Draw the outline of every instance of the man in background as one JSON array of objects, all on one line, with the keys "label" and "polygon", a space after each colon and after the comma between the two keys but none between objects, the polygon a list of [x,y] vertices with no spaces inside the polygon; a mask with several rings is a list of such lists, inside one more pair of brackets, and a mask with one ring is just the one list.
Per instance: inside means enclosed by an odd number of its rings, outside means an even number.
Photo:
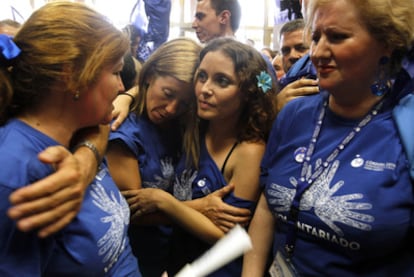
[{"label": "man in background", "polygon": [[282,60],[284,71],[288,72],[292,65],[297,61],[303,56],[309,52],[309,46],[304,36],[305,23],[303,19],[297,19],[290,21],[286,22],[282,27],[279,34],[280,40],[280,50],[282,54]]},{"label": "man in background", "polygon": [[[215,38],[222,37],[235,37],[235,34],[240,25],[241,17],[241,7],[238,0],[197,0],[195,17],[192,24],[192,28],[194,29],[198,39],[202,43],[206,43]],[[277,80],[276,74],[270,60],[263,55],[268,67],[270,73],[271,73],[275,80]]]},{"label": "man in background", "polygon": [[238,0],[197,0],[196,11],[194,20],[191,27],[194,29],[198,39],[201,43],[205,43],[217,37],[235,37],[235,34],[239,27],[241,18],[241,7]]},{"label": "man in background", "polygon": [[[306,11],[307,5],[309,0],[299,0],[301,7],[301,11],[303,15],[303,20],[301,19],[286,23],[282,28],[280,34],[281,42],[281,50],[283,57],[283,64],[286,74],[280,79],[279,84],[281,90],[277,96],[277,108],[279,112],[286,103],[298,97],[319,93],[319,90],[316,72],[315,68],[312,63],[309,56],[309,47],[310,37],[305,33]],[[286,24],[287,26],[282,34],[282,32]]]}]

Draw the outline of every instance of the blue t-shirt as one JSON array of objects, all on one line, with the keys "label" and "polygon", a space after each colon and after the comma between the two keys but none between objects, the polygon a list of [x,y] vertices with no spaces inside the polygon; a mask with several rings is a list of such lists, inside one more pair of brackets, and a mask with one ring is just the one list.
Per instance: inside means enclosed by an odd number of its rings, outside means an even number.
[{"label": "blue t-shirt", "polygon": [[[297,271],[304,275],[353,276],[414,276],[413,219],[414,198],[413,187],[408,170],[408,163],[389,106],[388,106],[370,121],[323,171],[319,179],[315,180],[301,198],[297,225],[297,237],[292,262]],[[282,249],[286,241],[287,227],[286,221],[301,174],[303,158],[313,133],[322,105],[324,92],[318,95],[303,97],[292,101],[282,110],[274,124],[263,159],[261,180],[269,208],[276,218],[275,250]],[[350,120],[337,116],[328,109],[310,162],[311,170],[324,161],[357,124],[360,120]]]},{"label": "blue t-shirt", "polygon": [[[185,159],[183,158],[177,167],[177,182],[174,187],[180,187],[182,191],[186,191],[186,188],[192,188],[192,194],[190,198],[194,199],[201,198],[222,188],[227,185],[223,175],[210,155],[207,150],[204,139],[202,139],[200,145],[199,171],[185,167]],[[213,246],[206,243],[189,233],[176,227],[174,237],[174,247],[173,254],[175,269],[171,271],[179,270],[187,263],[191,263],[206,251]],[[242,267],[242,258],[238,258],[208,276],[226,277],[240,276]],[[243,199],[237,197],[232,193],[224,197],[223,201],[230,205],[237,207],[250,209],[253,213],[257,203],[256,202]]]},{"label": "blue t-shirt", "polygon": [[17,229],[16,223],[5,214],[10,207],[8,199],[11,193],[16,190],[45,177],[53,172],[52,167],[40,162],[37,157],[38,153],[50,146],[59,144],[54,140],[17,119],[12,119],[0,129],[0,163],[1,167],[0,176],[0,211],[2,215],[0,221],[0,276],[127,276],[141,276],[136,259],[133,255],[128,241],[127,232],[129,221],[129,209],[128,205],[110,176],[105,163],[101,164],[99,172],[90,186],[86,190],[81,210],[71,223],[58,233],[45,239],[38,238],[35,232],[22,232]]},{"label": "blue t-shirt", "polygon": [[[175,176],[175,167],[181,151],[181,145],[180,141],[179,130],[173,128],[163,129],[149,121],[145,116],[138,117],[135,113],[130,113],[124,123],[120,126],[118,130],[110,133],[110,143],[115,142],[121,142],[126,145],[136,158],[139,164],[139,171],[141,175],[142,187],[147,188],[158,188],[173,193],[173,180]],[[164,225],[144,226],[130,225],[129,235],[134,254],[137,256],[140,263],[140,269],[144,276],[154,276],[159,277],[166,270],[169,258],[170,248],[171,227]]]},{"label": "blue t-shirt", "polygon": [[311,79],[317,79],[317,73],[315,68],[310,58],[310,54],[306,54],[293,64],[291,68],[289,70],[279,81],[279,89],[281,90],[286,86],[291,83],[302,78]]}]

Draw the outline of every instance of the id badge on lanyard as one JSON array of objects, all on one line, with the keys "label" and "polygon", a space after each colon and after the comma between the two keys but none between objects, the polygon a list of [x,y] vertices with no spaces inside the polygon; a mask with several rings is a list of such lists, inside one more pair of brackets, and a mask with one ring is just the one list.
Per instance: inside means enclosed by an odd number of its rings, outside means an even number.
[{"label": "id badge on lanyard", "polygon": [[269,269],[269,273],[271,277],[295,277],[299,276],[295,268],[291,262],[289,258],[288,260],[283,253],[283,251],[278,250],[272,263]]}]

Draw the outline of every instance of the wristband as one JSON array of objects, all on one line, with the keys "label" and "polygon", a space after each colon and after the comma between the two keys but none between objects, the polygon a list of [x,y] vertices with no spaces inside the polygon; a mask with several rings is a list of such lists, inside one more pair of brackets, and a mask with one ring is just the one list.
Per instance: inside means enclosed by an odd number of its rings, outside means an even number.
[{"label": "wristband", "polygon": [[72,152],[74,153],[75,151],[81,147],[85,147],[91,150],[93,153],[95,157],[97,164],[98,168],[101,162],[101,158],[98,150],[95,145],[91,142],[87,140],[85,140],[78,144],[74,147]]},{"label": "wristband", "polygon": [[130,111],[132,107],[134,107],[136,101],[134,96],[131,94],[127,92],[119,92],[118,95],[126,95],[130,97],[131,97],[132,100],[129,107],[130,107]]}]

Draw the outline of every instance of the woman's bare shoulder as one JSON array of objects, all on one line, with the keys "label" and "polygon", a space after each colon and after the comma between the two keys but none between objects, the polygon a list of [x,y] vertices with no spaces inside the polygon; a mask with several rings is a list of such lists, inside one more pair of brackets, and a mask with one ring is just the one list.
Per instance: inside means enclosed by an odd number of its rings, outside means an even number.
[{"label": "woman's bare shoulder", "polygon": [[262,155],[265,149],[266,145],[267,144],[263,141],[244,141],[239,144],[237,148],[238,155],[247,156],[245,157],[251,156]]}]

